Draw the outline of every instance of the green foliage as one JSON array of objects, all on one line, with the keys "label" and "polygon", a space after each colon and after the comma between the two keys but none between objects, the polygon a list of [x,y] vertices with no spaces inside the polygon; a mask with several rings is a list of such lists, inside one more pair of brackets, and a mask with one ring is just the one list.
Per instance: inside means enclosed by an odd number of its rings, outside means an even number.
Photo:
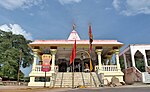
[{"label": "green foliage", "polygon": [[[3,77],[8,78],[17,79],[17,75],[18,71],[19,63],[21,60],[21,64],[23,68],[30,66],[32,63],[32,56],[30,51],[31,51],[28,46],[27,44],[32,41],[28,40],[27,40],[23,37],[25,36],[13,34],[10,32],[5,32],[1,30],[0,31],[0,76]],[[20,77],[23,77],[24,75],[21,71],[20,73]],[[20,56],[21,57],[22,61],[21,59],[20,61]]]},{"label": "green foliage", "polygon": [[141,72],[145,72],[145,69],[144,60],[140,58],[136,58],[135,61],[135,62],[137,69],[141,71]]},{"label": "green foliage", "polygon": [[124,60],[123,57],[118,58],[120,59],[120,64],[121,70],[124,70],[125,68]]}]

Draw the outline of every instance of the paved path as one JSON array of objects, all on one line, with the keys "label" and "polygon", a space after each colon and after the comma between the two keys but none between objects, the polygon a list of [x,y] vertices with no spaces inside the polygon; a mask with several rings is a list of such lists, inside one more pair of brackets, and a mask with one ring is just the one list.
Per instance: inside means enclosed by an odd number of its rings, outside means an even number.
[{"label": "paved path", "polygon": [[77,89],[65,88],[52,88],[54,89],[50,88],[35,87],[19,86],[0,86],[0,92],[150,92],[150,85],[143,85],[133,86],[129,85],[131,86],[124,86],[116,87],[112,87],[96,88],[89,88],[81,89],[75,88]]},{"label": "paved path", "polygon": [[[150,92],[150,88],[148,87],[144,88],[146,87],[142,88],[144,87],[136,88],[138,87],[134,88],[130,88],[132,87],[128,88],[107,88],[97,89],[99,88],[93,89],[79,89],[75,90],[63,91],[64,92]],[[46,92],[48,92],[47,90]]]}]

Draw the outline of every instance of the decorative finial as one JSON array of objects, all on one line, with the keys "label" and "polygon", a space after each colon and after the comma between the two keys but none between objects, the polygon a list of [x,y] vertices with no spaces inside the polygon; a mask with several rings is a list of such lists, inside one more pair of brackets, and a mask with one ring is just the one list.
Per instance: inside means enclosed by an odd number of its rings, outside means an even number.
[{"label": "decorative finial", "polygon": [[74,22],[73,25],[73,30],[75,30],[76,26]]},{"label": "decorative finial", "polygon": [[91,22],[89,22],[88,25],[91,26]]}]

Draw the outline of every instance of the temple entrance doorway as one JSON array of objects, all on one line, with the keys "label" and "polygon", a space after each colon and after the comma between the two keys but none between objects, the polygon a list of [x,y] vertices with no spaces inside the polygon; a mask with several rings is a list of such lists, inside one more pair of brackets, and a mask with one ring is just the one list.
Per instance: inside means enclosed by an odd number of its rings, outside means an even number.
[{"label": "temple entrance doorway", "polygon": [[[90,70],[90,55],[88,51],[84,50],[80,50],[76,52],[77,56],[78,60],[79,58],[78,62],[79,68],[78,67],[79,71],[80,72],[89,72]],[[76,64],[75,63],[75,65],[76,65]]]},{"label": "temple entrance doorway", "polygon": [[66,62],[62,62],[58,65],[59,67],[59,72],[67,72],[67,66]]},{"label": "temple entrance doorway", "polygon": [[[89,62],[89,58],[86,58],[82,60],[78,58],[76,58],[74,62],[74,72],[84,72],[89,71],[90,63]],[[69,72],[72,72],[72,63],[69,67],[71,68],[71,71]]]},{"label": "temple entrance doorway", "polygon": [[59,59],[58,62],[58,64],[57,64],[59,68],[58,71],[59,72],[67,72],[67,68],[68,64],[67,60],[63,59]]},{"label": "temple entrance doorway", "polygon": [[[90,70],[90,56],[88,52],[84,50],[80,50],[76,52],[76,57],[74,61],[74,72],[89,72]],[[56,63],[57,66],[58,64],[58,72],[72,72],[73,70],[72,71],[73,67],[72,69],[73,65],[73,62],[71,65],[70,62],[68,59],[62,58],[64,59],[58,59]]]}]

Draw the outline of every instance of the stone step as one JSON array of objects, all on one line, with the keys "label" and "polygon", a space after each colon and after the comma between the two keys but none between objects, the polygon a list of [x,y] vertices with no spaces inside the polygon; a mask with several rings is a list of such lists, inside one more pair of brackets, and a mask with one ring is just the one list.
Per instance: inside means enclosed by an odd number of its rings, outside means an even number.
[{"label": "stone step", "polygon": [[[57,73],[56,77],[55,86],[56,87],[72,87],[72,73]],[[89,86],[91,86],[90,79],[90,73],[79,72],[77,73],[78,72],[74,73],[74,81],[75,79],[74,84],[75,86],[84,85],[86,85],[86,87]],[[91,76],[92,80],[91,83],[92,81],[92,85],[93,87],[99,85],[100,84],[98,79],[96,73],[92,73],[92,78]],[[93,77],[94,79],[96,81],[93,81]]]}]

